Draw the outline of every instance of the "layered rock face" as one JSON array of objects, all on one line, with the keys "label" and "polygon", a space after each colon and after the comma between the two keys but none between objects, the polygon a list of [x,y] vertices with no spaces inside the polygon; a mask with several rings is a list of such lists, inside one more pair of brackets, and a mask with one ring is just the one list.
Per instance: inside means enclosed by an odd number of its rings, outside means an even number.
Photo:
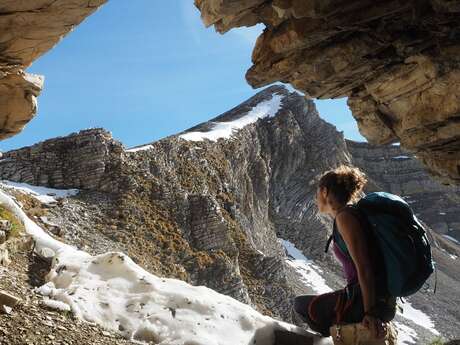
[{"label": "layered rock face", "polygon": [[458,1],[431,0],[417,1],[381,1],[351,0],[347,1],[325,0],[254,0],[236,1],[195,0],[206,26],[214,25],[217,31],[223,33],[233,28],[264,23],[267,27],[258,39],[252,55],[253,65],[247,73],[246,78],[253,87],[260,87],[278,81],[289,83],[309,96],[316,98],[330,98],[349,97],[348,103],[363,135],[373,144],[384,144],[399,141],[403,147],[414,153],[429,169],[431,173],[445,183],[460,183],[460,86],[460,5]]},{"label": "layered rock face", "polygon": [[[290,321],[291,298],[296,294],[315,293],[315,281],[309,281],[290,265],[281,239],[289,240],[307,257],[315,262],[320,270],[310,266],[306,269],[309,273],[316,272],[334,289],[344,284],[338,273],[338,266],[323,249],[331,229],[331,220],[319,215],[314,200],[317,182],[322,172],[343,163],[361,166],[368,173],[371,180],[368,191],[382,188],[400,191],[421,206],[425,196],[445,192],[458,197],[458,191],[429,181],[413,158],[399,160],[392,167],[391,159],[401,154],[398,147],[375,148],[364,144],[347,142],[337,130],[319,117],[312,101],[277,85],[267,89],[240,105],[208,122],[184,132],[138,148],[120,151],[121,145],[102,129],[85,131],[63,138],[54,139],[26,148],[5,153],[5,161],[0,161],[0,177],[51,186],[79,187],[83,189],[77,197],[64,200],[46,211],[47,220],[60,226],[65,240],[92,253],[116,249],[124,251],[137,262],[155,274],[182,279],[194,284],[205,285],[256,307],[259,311]],[[460,254],[457,243],[433,232],[432,236],[443,245],[435,248],[435,257],[440,262],[438,276],[438,296],[423,290],[414,301],[435,319],[437,328],[447,337],[454,337],[453,326],[460,324],[460,316],[455,308],[460,296],[456,288],[460,272],[452,255]],[[401,175],[398,180],[391,174],[397,170],[426,178],[423,190],[419,190]],[[210,134],[231,124],[247,124],[228,137],[217,139]],[[444,201],[449,213],[448,227],[460,219],[453,204]],[[439,222],[428,217],[437,211],[437,205],[423,204],[428,218],[421,219],[430,224]],[[422,328],[416,328],[422,343],[428,342],[431,334]],[[248,123],[248,117],[269,113],[275,116]],[[49,179],[51,166],[58,163],[59,179]],[[390,172],[378,174],[378,168],[386,163]],[[213,137],[215,141],[195,139],[201,135]],[[85,185],[80,182],[86,174],[91,182]],[[105,162],[103,167],[83,162]]]},{"label": "layered rock face", "polygon": [[447,235],[460,240],[460,224],[458,220],[458,205],[460,205],[460,187],[445,186],[436,182],[425,170],[418,160],[409,153],[394,145],[378,146],[362,143],[347,140],[347,147],[353,158],[353,164],[366,172],[370,181],[370,189],[380,191],[385,191],[402,196],[410,205],[418,217],[423,220],[436,232],[443,235]]},{"label": "layered rock face", "polygon": [[37,111],[37,103],[36,98],[39,94],[43,86],[43,77],[23,72],[36,59],[48,51],[66,34],[103,4],[107,0],[75,1],[34,0],[28,1],[7,0],[0,3],[0,40],[1,44],[0,53],[0,140],[9,137],[21,131],[26,123],[30,121]]},{"label": "layered rock face", "polygon": [[118,173],[123,148],[121,144],[113,141],[112,137],[107,132],[96,130],[83,130],[77,135],[71,135],[67,137],[53,139],[31,146],[5,153],[0,161],[0,174],[3,179],[28,183],[34,185],[44,185],[56,188],[76,188],[106,191],[118,190],[111,176]]}]

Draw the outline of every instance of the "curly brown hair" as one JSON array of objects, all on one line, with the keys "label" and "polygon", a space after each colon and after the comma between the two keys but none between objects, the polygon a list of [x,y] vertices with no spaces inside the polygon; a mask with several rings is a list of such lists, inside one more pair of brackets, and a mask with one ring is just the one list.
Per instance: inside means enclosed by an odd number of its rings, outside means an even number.
[{"label": "curly brown hair", "polygon": [[335,169],[325,172],[321,177],[319,181],[319,187],[325,187],[333,196],[337,202],[348,204],[350,201],[355,202],[358,198],[361,192],[367,183],[367,179],[364,173],[360,169],[344,165],[341,165]]}]

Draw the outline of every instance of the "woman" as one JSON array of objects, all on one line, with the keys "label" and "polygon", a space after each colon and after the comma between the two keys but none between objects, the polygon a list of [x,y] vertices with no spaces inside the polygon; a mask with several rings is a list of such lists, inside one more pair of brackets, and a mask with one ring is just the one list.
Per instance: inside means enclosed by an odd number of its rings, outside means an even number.
[{"label": "woman", "polygon": [[[330,336],[329,328],[335,324],[360,322],[371,331],[374,336],[381,337],[385,335],[384,323],[394,318],[396,307],[395,299],[389,296],[385,288],[385,272],[378,249],[369,233],[366,221],[350,204],[356,201],[367,181],[365,176],[359,169],[344,166],[324,173],[320,180],[316,195],[317,205],[320,213],[328,214],[334,219],[333,236],[333,251],[338,260],[342,265],[347,284],[346,288],[317,296],[307,295],[297,296],[294,301],[294,311],[304,322],[308,323],[311,329],[320,333],[324,336]],[[343,252],[337,244],[339,240],[343,241],[349,251]]]}]

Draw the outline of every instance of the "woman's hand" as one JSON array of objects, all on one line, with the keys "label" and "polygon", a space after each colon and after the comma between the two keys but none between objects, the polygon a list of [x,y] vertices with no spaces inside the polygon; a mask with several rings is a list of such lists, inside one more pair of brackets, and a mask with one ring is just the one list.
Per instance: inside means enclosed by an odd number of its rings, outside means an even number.
[{"label": "woman's hand", "polygon": [[378,338],[383,338],[386,334],[386,325],[379,319],[370,315],[365,315],[362,321],[363,326],[370,330],[373,337]]}]

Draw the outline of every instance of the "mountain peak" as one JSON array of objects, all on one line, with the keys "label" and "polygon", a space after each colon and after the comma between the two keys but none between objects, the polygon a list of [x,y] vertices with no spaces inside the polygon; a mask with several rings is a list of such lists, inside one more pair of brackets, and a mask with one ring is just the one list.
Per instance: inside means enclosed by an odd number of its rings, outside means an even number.
[{"label": "mountain peak", "polygon": [[294,92],[290,93],[288,89],[282,85],[273,85],[259,92],[239,105],[228,111],[206,122],[202,123],[179,134],[179,138],[192,141],[200,141],[206,139],[213,141],[222,138],[228,138],[236,131],[261,119],[276,116],[285,105],[287,97],[292,95],[297,96],[304,101],[304,97]]}]

